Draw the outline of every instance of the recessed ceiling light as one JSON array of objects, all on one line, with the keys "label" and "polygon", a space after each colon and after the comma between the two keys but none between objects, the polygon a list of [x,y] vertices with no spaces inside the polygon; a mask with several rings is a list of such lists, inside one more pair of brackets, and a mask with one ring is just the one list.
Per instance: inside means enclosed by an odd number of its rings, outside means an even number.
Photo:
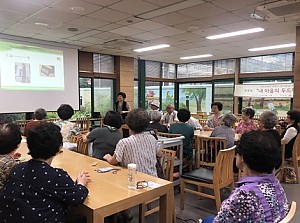
[{"label": "recessed ceiling light", "polygon": [[266,50],[277,49],[284,48],[293,47],[297,45],[294,43],[290,43],[288,44],[283,44],[279,45],[267,46],[263,47],[255,48],[248,49],[248,51],[261,51]]},{"label": "recessed ceiling light", "polygon": [[154,50],[159,49],[170,47],[170,45],[166,44],[162,44],[154,46],[153,46],[142,48],[132,50],[136,52],[141,52]]},{"label": "recessed ceiling light", "polygon": [[259,27],[260,28],[255,28],[251,29],[243,30],[232,32],[216,35],[205,37],[208,39],[217,39],[230,37],[235,36],[243,35],[253,33],[264,31],[264,29]]},{"label": "recessed ceiling light", "polygon": [[80,29],[73,27],[71,27],[67,29],[68,31],[72,32],[76,32]]},{"label": "recessed ceiling light", "polygon": [[194,59],[199,58],[212,57],[214,55],[210,54],[205,54],[201,55],[189,56],[184,57],[180,57],[181,61],[182,60]]},{"label": "recessed ceiling light", "polygon": [[69,8],[71,9],[71,10],[75,12],[81,12],[85,10],[86,9],[80,6],[74,6]]},{"label": "recessed ceiling light", "polygon": [[47,27],[49,25],[47,23],[35,22],[37,23],[33,23],[38,26],[43,26]]}]

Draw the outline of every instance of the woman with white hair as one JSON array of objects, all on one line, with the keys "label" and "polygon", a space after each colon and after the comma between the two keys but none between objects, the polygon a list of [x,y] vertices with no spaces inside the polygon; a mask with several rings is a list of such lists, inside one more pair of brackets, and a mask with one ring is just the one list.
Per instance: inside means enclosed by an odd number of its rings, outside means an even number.
[{"label": "woman with white hair", "polygon": [[228,113],[224,115],[221,121],[221,125],[216,127],[212,132],[210,136],[213,137],[223,137],[227,139],[227,143],[226,145],[228,149],[234,145],[235,131],[232,127],[235,123],[237,120],[236,116],[231,113]]},{"label": "woman with white hair", "polygon": [[147,130],[152,130],[156,129],[159,132],[168,133],[168,128],[164,125],[160,123],[161,118],[162,116],[161,112],[157,111],[150,111],[149,113],[150,123],[148,127],[147,126]]}]

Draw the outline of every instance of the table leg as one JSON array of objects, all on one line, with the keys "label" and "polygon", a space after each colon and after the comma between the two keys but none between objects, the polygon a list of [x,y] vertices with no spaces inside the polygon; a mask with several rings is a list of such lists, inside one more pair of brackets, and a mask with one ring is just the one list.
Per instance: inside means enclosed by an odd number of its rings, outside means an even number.
[{"label": "table leg", "polygon": [[174,196],[173,187],[171,184],[171,186],[165,195],[161,196],[160,199],[160,215],[159,222],[162,223],[172,223],[174,214],[174,210],[175,206],[174,201]]}]

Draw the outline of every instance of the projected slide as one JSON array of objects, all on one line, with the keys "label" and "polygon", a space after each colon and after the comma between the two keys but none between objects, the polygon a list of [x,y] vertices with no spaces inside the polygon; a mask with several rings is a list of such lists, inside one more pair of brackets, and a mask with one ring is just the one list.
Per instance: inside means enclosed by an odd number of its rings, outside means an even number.
[{"label": "projected slide", "polygon": [[41,91],[45,90],[64,90],[64,76],[63,51],[44,48],[9,42],[0,41],[0,90],[37,90]]}]

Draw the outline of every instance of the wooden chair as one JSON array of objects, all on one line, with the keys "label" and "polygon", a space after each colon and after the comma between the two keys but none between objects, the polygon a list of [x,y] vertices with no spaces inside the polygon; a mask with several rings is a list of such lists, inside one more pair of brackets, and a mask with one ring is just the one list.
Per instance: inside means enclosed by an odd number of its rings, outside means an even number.
[{"label": "wooden chair", "polygon": [[70,143],[77,143],[81,137],[81,135],[72,135],[70,139]]},{"label": "wooden chair", "polygon": [[19,127],[21,132],[22,132],[22,136],[24,134],[25,128],[27,124],[30,120],[17,120],[16,123]]},{"label": "wooden chair", "polygon": [[199,122],[202,127],[204,127],[206,124],[207,123],[207,119],[199,119]]},{"label": "wooden chair", "polygon": [[89,131],[89,126],[90,122],[89,118],[85,117],[81,117],[76,119],[76,124],[80,129],[82,131]]},{"label": "wooden chair", "polygon": [[[169,181],[173,181],[173,173],[175,157],[176,151],[174,151],[166,149],[162,149],[163,156],[161,158],[161,164],[163,171],[164,179]],[[144,222],[144,217],[145,217],[158,211],[159,211],[159,206],[157,206],[153,208],[151,207],[153,202],[158,200],[159,199],[154,199],[149,202],[144,204],[141,204],[140,207],[140,217],[139,215],[140,221],[138,222]],[[174,215],[174,221],[175,219],[175,213]],[[148,208],[147,212],[146,209],[146,208]]]},{"label": "wooden chair", "polygon": [[197,169],[201,166],[205,166],[214,167],[217,155],[220,150],[226,149],[226,142],[227,142],[226,138],[216,137],[208,137],[202,136],[197,135],[195,141],[196,139],[195,146],[196,146],[195,151],[195,165]]},{"label": "wooden chair", "polygon": [[86,155],[88,155],[88,142],[83,142],[83,140],[81,137],[77,142],[77,147],[75,151],[78,153]]},{"label": "wooden chair", "polygon": [[275,169],[275,174],[276,178],[280,181],[278,182],[282,182],[283,181],[285,161],[285,144],[282,144],[281,147],[281,156],[282,162],[280,166],[276,171]]},{"label": "wooden chair", "polygon": [[[192,193],[196,195],[201,196],[215,200],[216,204],[217,212],[221,206],[221,202],[220,189],[230,186],[231,191],[234,186],[233,162],[235,154],[235,146],[228,149],[220,150],[218,154],[216,159],[215,166],[213,170],[206,168],[201,167],[188,173],[186,173],[181,176],[180,191],[180,209],[183,210],[184,208],[185,196],[185,192]],[[196,190],[191,189],[186,187],[186,184],[190,184],[195,185],[197,189],[203,187],[213,189],[214,193],[213,195],[209,194]]]},{"label": "wooden chair", "polygon": [[58,118],[50,118],[48,121],[48,122],[55,123],[60,119]]},{"label": "wooden chair", "polygon": [[207,118],[207,113],[205,112],[197,112],[198,117],[196,118],[199,119],[203,119]]},{"label": "wooden chair", "polygon": [[299,169],[300,153],[300,134],[298,134],[293,146],[292,157],[284,160],[290,165],[293,166],[294,170],[296,174],[297,181],[295,182],[299,183]]},{"label": "wooden chair", "polygon": [[279,223],[289,223],[293,218],[296,212],[296,206],[297,206],[295,201],[292,201],[292,203],[290,207],[290,209],[288,213],[285,218],[280,221]]},{"label": "wooden chair", "polygon": [[282,134],[283,130],[280,125],[276,125],[275,128],[277,130],[280,136]]}]

